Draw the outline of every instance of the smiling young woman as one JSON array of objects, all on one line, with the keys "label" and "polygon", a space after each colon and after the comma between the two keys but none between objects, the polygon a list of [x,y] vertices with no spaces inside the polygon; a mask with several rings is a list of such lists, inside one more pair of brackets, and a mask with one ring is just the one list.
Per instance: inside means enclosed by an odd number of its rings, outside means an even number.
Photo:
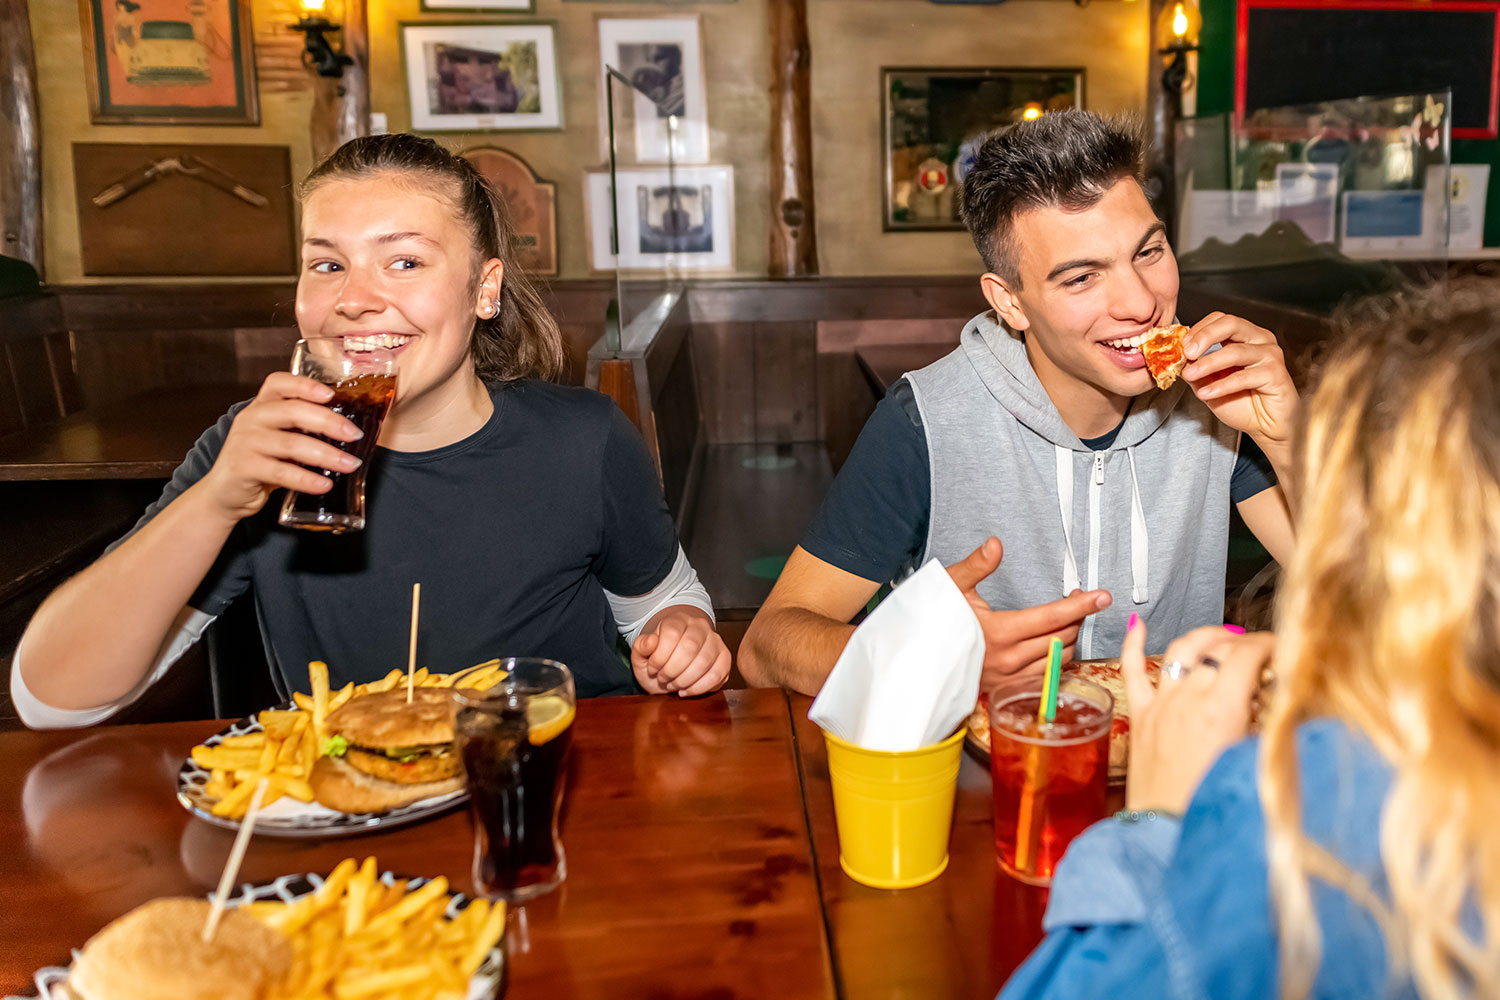
[{"label": "smiling young woman", "polygon": [[[335,535],[281,529],[267,500],[278,488],[321,494],[330,481],[313,469],[352,470],[356,461],[328,442],[354,440],[360,431],[328,408],[329,387],[282,371],[269,376],[254,399],[237,405],[204,434],[133,531],[44,602],[22,638],[12,671],[12,694],[23,720],[36,727],[99,723],[143,693],[235,597],[252,592],[275,682],[282,691],[307,687],[305,663],[324,659],[335,684],[375,679],[404,655],[412,583],[424,586],[418,660],[436,670],[455,670],[495,656],[548,656],[571,666],[580,696],[639,692],[693,695],[717,689],[728,675],[730,654],[714,630],[710,601],[680,548],[656,473],[639,434],[606,397],[553,383],[563,363],[561,333],[511,255],[512,233],[502,200],[469,163],[428,139],[400,134],[354,139],[312,172],[303,185],[303,244],[295,313],[302,338],[339,338],[350,353],[379,346],[395,354],[400,369],[394,406],[381,431],[368,474],[368,522],[363,532]],[[632,646],[629,666],[615,651],[620,635]]]}]

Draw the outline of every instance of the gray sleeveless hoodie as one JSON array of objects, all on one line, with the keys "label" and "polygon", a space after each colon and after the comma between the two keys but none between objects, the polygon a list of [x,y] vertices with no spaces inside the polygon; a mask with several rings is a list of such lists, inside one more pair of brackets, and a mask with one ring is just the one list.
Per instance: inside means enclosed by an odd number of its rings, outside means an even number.
[{"label": "gray sleeveless hoodie", "polygon": [[1030,365],[1022,337],[985,312],[966,324],[959,348],[928,367],[907,375],[922,417],[929,451],[931,496],[928,536],[921,562],[934,557],[948,565],[967,556],[991,533],[1001,539],[1005,549],[1000,569],[979,585],[979,593],[995,609],[1017,609],[1050,602],[1078,587],[1108,589],[1114,600],[1109,608],[1086,619],[1076,648],[1078,658],[1118,656],[1129,614],[1134,610],[1147,623],[1149,652],[1160,652],[1170,640],[1193,627],[1222,623],[1231,477],[1236,459],[1238,432],[1220,423],[1183,382],[1137,397],[1111,448],[1093,452],[1067,427]]}]

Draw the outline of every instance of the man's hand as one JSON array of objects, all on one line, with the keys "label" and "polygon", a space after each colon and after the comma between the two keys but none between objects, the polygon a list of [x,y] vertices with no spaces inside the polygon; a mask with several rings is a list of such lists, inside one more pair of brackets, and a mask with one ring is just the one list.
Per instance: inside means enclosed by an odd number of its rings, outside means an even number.
[{"label": "man's hand", "polygon": [[986,649],[980,690],[987,693],[1002,677],[1031,668],[1041,669],[1046,664],[1051,637],[1060,637],[1064,643],[1063,660],[1071,659],[1082,620],[1091,614],[1108,607],[1113,599],[1106,590],[1076,591],[1064,598],[1050,603],[1016,611],[994,611],[977,593],[977,585],[998,568],[1003,556],[1002,544],[992,536],[965,559],[948,567],[948,572],[971,606],[984,633]]},{"label": "man's hand", "polygon": [[1202,627],[1186,634],[1167,647],[1165,662],[1177,661],[1187,669],[1185,676],[1173,681],[1164,671],[1155,690],[1146,674],[1144,651],[1147,630],[1142,622],[1128,632],[1122,648],[1122,672],[1131,714],[1130,756],[1126,803],[1131,810],[1161,809],[1183,814],[1203,777],[1224,750],[1247,735],[1251,713],[1251,700],[1274,647],[1273,634],[1234,635],[1219,626]]},{"label": "man's hand", "polygon": [[683,698],[706,694],[722,686],[729,674],[731,657],[726,645],[714,628],[712,620],[699,608],[676,604],[658,612],[637,638],[631,652],[632,669],[638,682],[648,694],[676,693]]},{"label": "man's hand", "polygon": [[[1214,311],[1194,326],[1185,339],[1185,355],[1191,362],[1182,375],[1218,419],[1234,429],[1248,433],[1276,465],[1275,453],[1289,452],[1300,402],[1274,334],[1243,319]],[[1218,351],[1208,353],[1210,346],[1222,344]]]}]

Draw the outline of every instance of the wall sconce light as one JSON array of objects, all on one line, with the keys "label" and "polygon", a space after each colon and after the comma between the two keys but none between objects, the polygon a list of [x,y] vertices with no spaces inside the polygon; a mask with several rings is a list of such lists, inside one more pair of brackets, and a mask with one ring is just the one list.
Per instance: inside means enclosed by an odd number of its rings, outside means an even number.
[{"label": "wall sconce light", "polygon": [[1183,92],[1190,83],[1187,61],[1188,54],[1198,50],[1203,17],[1195,0],[1171,0],[1162,9],[1156,28],[1158,47],[1166,61],[1162,79],[1163,87],[1180,101]]},{"label": "wall sconce light", "polygon": [[326,0],[301,0],[302,15],[292,29],[304,33],[306,37],[305,51],[317,73],[324,77],[337,78],[342,76],[344,67],[353,63],[352,58],[333,49],[325,35],[339,31],[339,26],[333,23],[323,15]]}]

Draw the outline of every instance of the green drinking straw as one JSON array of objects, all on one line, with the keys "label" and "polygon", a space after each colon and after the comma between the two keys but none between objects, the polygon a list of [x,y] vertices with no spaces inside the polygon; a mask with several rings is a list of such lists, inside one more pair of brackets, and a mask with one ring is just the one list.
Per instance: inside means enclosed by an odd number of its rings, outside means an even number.
[{"label": "green drinking straw", "polygon": [[1048,665],[1044,680],[1044,690],[1038,713],[1038,722],[1051,724],[1055,718],[1060,678],[1061,658],[1063,646],[1061,639],[1053,636],[1050,643]]}]

